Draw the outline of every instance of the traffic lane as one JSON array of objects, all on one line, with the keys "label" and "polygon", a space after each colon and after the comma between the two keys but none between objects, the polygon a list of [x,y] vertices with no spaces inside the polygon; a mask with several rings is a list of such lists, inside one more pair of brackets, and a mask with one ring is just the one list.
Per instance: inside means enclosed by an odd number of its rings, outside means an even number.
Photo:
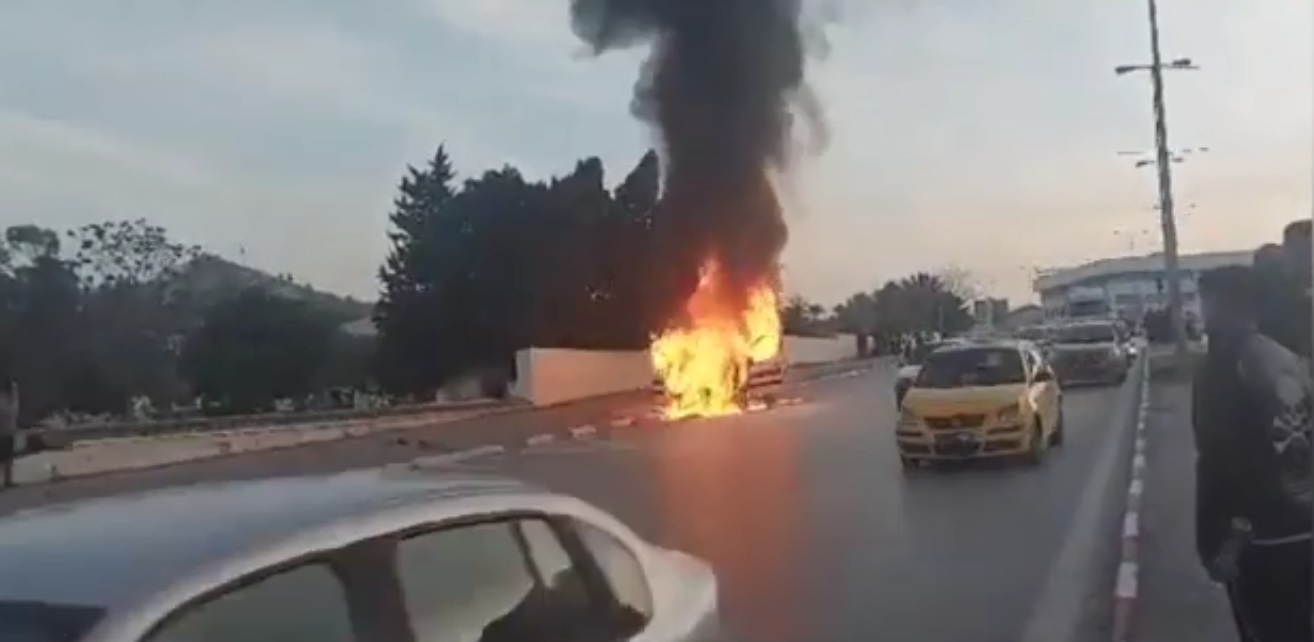
[{"label": "traffic lane", "polygon": [[1110,435],[1110,413],[1123,389],[1086,389],[1067,393],[1067,443],[1038,468],[991,462],[903,474],[893,444],[895,413],[889,378],[873,374],[811,386],[803,404],[739,417],[667,425],[594,446],[560,445],[471,465],[475,469],[514,474],[589,500],[616,514],[655,542],[694,553],[714,563],[724,587],[723,609],[730,626],[744,639],[786,642],[801,640],[955,640],[1015,642],[1025,627],[1056,554],[1062,546],[1099,445]]},{"label": "traffic lane", "polygon": [[[609,419],[650,403],[650,394],[616,396],[582,401],[563,406],[482,416],[461,420],[273,450],[243,452],[236,455],[176,463],[153,468],[111,472],[9,489],[0,493],[0,515],[28,507],[69,500],[208,481],[333,472],[384,465],[491,444],[515,449],[532,437],[545,434],[567,436],[571,428],[592,424],[604,433]],[[829,364],[815,368],[800,368],[796,376],[803,378],[787,384],[787,390],[801,389],[824,377],[855,368],[874,368],[878,373],[889,369],[887,363],[857,363],[841,365]]]}]

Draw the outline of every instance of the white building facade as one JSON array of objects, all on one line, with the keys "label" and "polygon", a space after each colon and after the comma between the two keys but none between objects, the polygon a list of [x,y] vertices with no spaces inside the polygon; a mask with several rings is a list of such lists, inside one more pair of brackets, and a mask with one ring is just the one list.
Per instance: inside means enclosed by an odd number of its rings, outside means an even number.
[{"label": "white building facade", "polygon": [[[1163,254],[1154,254],[1147,256],[1104,259],[1073,267],[1042,271],[1033,282],[1033,289],[1039,296],[1047,320],[1066,316],[1069,300],[1079,292],[1082,298],[1089,298],[1092,292],[1101,293],[1111,313],[1122,318],[1140,320],[1147,311],[1165,307],[1167,303],[1168,283],[1165,275]],[[1185,314],[1189,317],[1201,318],[1197,278],[1205,271],[1228,265],[1251,265],[1253,258],[1252,251],[1238,252],[1216,252],[1179,256],[1179,273]]]}]

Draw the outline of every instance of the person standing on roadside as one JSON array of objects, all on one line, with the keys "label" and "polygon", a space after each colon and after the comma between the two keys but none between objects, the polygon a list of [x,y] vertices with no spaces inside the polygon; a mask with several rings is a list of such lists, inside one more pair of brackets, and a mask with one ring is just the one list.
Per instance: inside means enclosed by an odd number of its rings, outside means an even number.
[{"label": "person standing on roadside", "polygon": [[1196,445],[1196,542],[1198,555],[1210,578],[1226,587],[1242,640],[1258,642],[1311,642],[1312,563],[1311,548],[1311,510],[1314,506],[1310,462],[1311,408],[1314,386],[1304,360],[1279,343],[1257,331],[1260,291],[1257,275],[1250,268],[1230,266],[1209,271],[1200,278],[1200,293],[1210,339],[1206,358],[1194,377],[1192,420]]},{"label": "person standing on roadside", "polygon": [[1269,244],[1261,248],[1255,255],[1255,269],[1261,276],[1260,282],[1262,295],[1258,330],[1306,359],[1311,359],[1311,323],[1314,319],[1310,313],[1314,302],[1311,298],[1311,220],[1301,220],[1289,224],[1283,231],[1282,245]]},{"label": "person standing on roadside", "polygon": [[17,454],[16,449],[18,433],[19,401],[18,385],[15,379],[8,377],[0,377],[0,489],[7,489],[13,485],[13,465]]},{"label": "person standing on roadside", "polygon": [[1314,222],[1310,219],[1302,219],[1287,225],[1283,233],[1282,254],[1287,271],[1289,288],[1288,331],[1291,336],[1291,349],[1307,359],[1311,359],[1311,327],[1314,322],[1314,294],[1311,290],[1314,266],[1314,251],[1312,233]]}]

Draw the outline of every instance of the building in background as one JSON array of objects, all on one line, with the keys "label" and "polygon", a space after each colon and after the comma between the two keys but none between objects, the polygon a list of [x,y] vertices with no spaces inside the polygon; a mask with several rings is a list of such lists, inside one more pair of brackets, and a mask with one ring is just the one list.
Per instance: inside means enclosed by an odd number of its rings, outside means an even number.
[{"label": "building in background", "polygon": [[1040,324],[1044,321],[1044,310],[1038,305],[1027,304],[1009,312],[1002,325],[1006,328],[1013,329],[1017,329]]},{"label": "building in background", "polygon": [[1009,303],[1007,299],[999,298],[987,298],[973,301],[973,315],[976,325],[991,328],[1002,325],[1009,314]]},{"label": "building in background", "polygon": [[[1042,271],[1033,282],[1033,289],[1039,296],[1046,319],[1085,316],[1086,309],[1101,309],[1102,313],[1133,320],[1142,319],[1146,312],[1167,306],[1167,287],[1162,253],[1146,256],[1103,259],[1077,266]],[[1180,255],[1180,278],[1184,315],[1200,319],[1200,305],[1197,294],[1198,277],[1202,272],[1226,265],[1251,265],[1253,251],[1237,251]]]}]

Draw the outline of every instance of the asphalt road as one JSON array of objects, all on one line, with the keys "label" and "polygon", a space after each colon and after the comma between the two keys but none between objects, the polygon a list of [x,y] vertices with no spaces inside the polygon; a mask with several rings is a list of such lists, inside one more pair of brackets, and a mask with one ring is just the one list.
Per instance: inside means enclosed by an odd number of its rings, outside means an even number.
[{"label": "asphalt road", "polygon": [[[462,464],[522,476],[588,499],[623,518],[651,540],[697,554],[713,563],[723,584],[723,608],[729,624],[741,639],[768,642],[875,640],[908,641],[1017,642],[1037,617],[1042,594],[1052,588],[1054,566],[1074,534],[1099,454],[1123,427],[1115,412],[1137,378],[1120,389],[1071,390],[1066,393],[1067,443],[1036,468],[1010,463],[967,465],[903,474],[893,448],[893,369],[884,366],[861,376],[794,386],[802,404],[731,418],[603,431],[600,440],[550,443]],[[434,443],[420,445],[424,431],[413,431],[402,443],[390,436],[66,482],[0,494],[0,513],[48,501],[212,478],[252,477],[369,466],[478,442],[479,424],[500,434],[558,433],[634,405],[631,400],[495,418],[460,431],[428,434]]]}]

